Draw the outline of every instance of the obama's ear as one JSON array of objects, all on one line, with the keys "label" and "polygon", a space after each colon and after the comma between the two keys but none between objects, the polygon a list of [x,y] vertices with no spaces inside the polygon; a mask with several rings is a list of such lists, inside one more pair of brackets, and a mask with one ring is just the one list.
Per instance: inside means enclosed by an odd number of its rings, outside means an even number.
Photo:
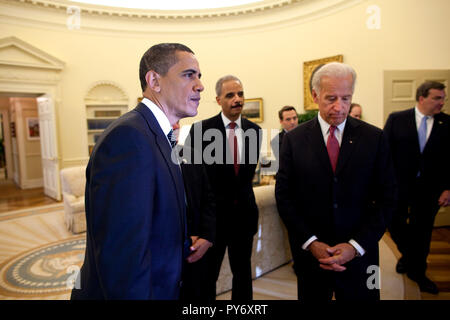
[{"label": "obama's ear", "polygon": [[158,92],[158,94],[161,90],[160,83],[161,77],[158,73],[153,70],[151,70],[147,72],[146,77],[147,87],[153,91]]}]

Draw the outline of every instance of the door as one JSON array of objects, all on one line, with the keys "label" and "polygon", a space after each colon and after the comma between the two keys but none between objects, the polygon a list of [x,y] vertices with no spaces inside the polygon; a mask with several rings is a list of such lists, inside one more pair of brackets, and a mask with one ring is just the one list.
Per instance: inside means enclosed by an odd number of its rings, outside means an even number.
[{"label": "door", "polygon": [[59,164],[57,142],[56,135],[55,110],[53,101],[49,95],[46,94],[37,98],[38,105],[39,121],[40,130],[41,148],[42,163],[43,173],[44,193],[48,196],[57,200],[61,200],[60,182],[59,175]]},{"label": "door", "polygon": [[[408,109],[414,107],[416,103],[415,96],[417,87],[424,82],[430,80],[441,82],[446,86],[446,93],[448,98],[450,81],[450,70],[390,70],[388,71],[384,71],[384,123],[385,123],[390,113],[396,111]],[[440,208],[435,220],[435,226],[450,226],[450,207]],[[443,112],[450,113],[449,101],[447,101],[443,108]],[[450,164],[450,159],[441,159],[446,162]]]},{"label": "door", "polygon": [[[415,106],[416,102],[415,97],[417,87],[424,82],[430,80],[441,82],[446,86],[446,92],[448,97],[450,79],[450,70],[388,70],[384,72],[384,124],[390,113],[411,108]],[[449,113],[450,110],[448,101],[444,106],[443,112]]]}]

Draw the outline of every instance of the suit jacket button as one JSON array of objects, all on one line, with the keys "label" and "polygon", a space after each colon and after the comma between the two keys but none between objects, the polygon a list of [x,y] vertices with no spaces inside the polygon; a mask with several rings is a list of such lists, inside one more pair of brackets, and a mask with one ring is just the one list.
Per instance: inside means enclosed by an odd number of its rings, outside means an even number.
[{"label": "suit jacket button", "polygon": [[336,203],[332,206],[336,209],[338,208],[338,204]]},{"label": "suit jacket button", "polygon": [[334,177],[334,182],[337,183],[338,181],[337,177]]}]

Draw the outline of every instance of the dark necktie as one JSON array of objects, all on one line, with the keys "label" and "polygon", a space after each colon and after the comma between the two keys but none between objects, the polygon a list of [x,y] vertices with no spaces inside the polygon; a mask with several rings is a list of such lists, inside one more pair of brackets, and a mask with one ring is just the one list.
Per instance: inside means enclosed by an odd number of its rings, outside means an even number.
[{"label": "dark necktie", "polygon": [[336,138],[334,133],[336,128],[336,126],[330,126],[328,139],[327,142],[327,149],[330,161],[333,171],[335,173],[339,152],[339,144]]},{"label": "dark necktie", "polygon": [[177,143],[177,142],[173,134],[173,130],[171,129],[169,133],[168,132],[167,136],[172,148],[174,148]]},{"label": "dark necktie", "polygon": [[235,130],[236,124],[235,122],[231,122],[229,125],[230,130],[228,140],[229,146],[232,151],[234,168],[235,174],[237,177],[239,170],[239,160],[238,145],[237,138],[235,134]]}]

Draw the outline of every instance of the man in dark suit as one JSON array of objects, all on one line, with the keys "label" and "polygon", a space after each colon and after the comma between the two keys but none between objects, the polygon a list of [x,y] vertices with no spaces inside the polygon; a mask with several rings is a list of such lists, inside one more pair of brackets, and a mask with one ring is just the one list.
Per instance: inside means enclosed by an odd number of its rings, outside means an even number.
[{"label": "man in dark suit", "polygon": [[[216,221],[216,209],[214,197],[207,175],[206,170],[203,164],[196,164],[183,157],[185,151],[188,155],[191,151],[179,143],[176,148],[176,152],[179,157],[179,161],[182,172],[186,194],[187,210],[187,230],[192,242],[190,255],[188,256],[183,273],[183,285],[181,289],[181,300],[193,302],[213,302],[215,295],[215,288],[214,284],[211,280],[214,276],[213,268],[214,266],[212,256],[209,249],[215,243]],[[173,126],[174,133],[178,142],[179,122]]]},{"label": "man in dark suit", "polygon": [[298,126],[298,116],[296,111],[293,106],[284,106],[278,113],[282,129],[279,134],[274,137],[271,141],[271,148],[277,162],[279,162],[279,151],[281,148],[282,141],[285,134]]},{"label": "man in dark suit", "polygon": [[334,292],[336,300],[379,300],[379,284],[369,279],[371,271],[378,272],[379,258],[378,243],[385,231],[387,222],[394,209],[396,197],[393,167],[387,144],[380,129],[353,118],[347,117],[354,90],[356,74],[350,66],[339,63],[326,64],[316,72],[313,79],[313,97],[319,108],[319,113],[317,117],[300,125],[285,135],[280,156],[280,164],[276,185],[276,197],[279,213],[287,228],[298,282],[298,298],[306,301],[331,300]]},{"label": "man in dark suit", "polygon": [[391,235],[402,255],[398,262],[396,269],[398,273],[406,273],[410,278],[418,283],[421,290],[427,292],[437,294],[439,289],[426,275],[426,260],[429,250],[434,220],[440,206],[448,206],[450,201],[450,173],[448,162],[450,155],[450,116],[441,112],[445,102],[445,86],[438,82],[428,81],[419,86],[416,93],[416,104],[415,108],[393,113],[389,116],[384,129],[389,141],[393,156],[397,179],[399,183],[399,199],[398,208],[393,218],[390,230]]},{"label": "man in dark suit", "polygon": [[202,87],[198,62],[190,48],[180,44],[159,44],[150,48],[142,57],[139,72],[144,99],[135,109],[125,114],[107,128],[95,146],[86,171],[86,200],[87,240],[85,259],[81,272],[80,288],[72,290],[72,299],[179,299],[183,263],[188,254],[190,245],[186,232],[186,212],[185,194],[180,166],[171,159],[171,141],[172,125],[181,118],[196,115]]},{"label": "man in dark suit", "polygon": [[217,217],[216,244],[210,249],[215,261],[215,270],[214,285],[218,278],[224,255],[227,247],[231,270],[233,274],[232,287],[232,300],[252,300],[251,258],[253,237],[257,230],[258,216],[258,211],[252,187],[252,183],[259,156],[261,138],[260,127],[240,115],[244,104],[244,93],[241,81],[233,76],[224,76],[216,82],[216,100],[222,108],[222,112],[215,116],[193,125],[188,138],[200,156],[199,160],[205,163],[208,176],[215,196]]}]

